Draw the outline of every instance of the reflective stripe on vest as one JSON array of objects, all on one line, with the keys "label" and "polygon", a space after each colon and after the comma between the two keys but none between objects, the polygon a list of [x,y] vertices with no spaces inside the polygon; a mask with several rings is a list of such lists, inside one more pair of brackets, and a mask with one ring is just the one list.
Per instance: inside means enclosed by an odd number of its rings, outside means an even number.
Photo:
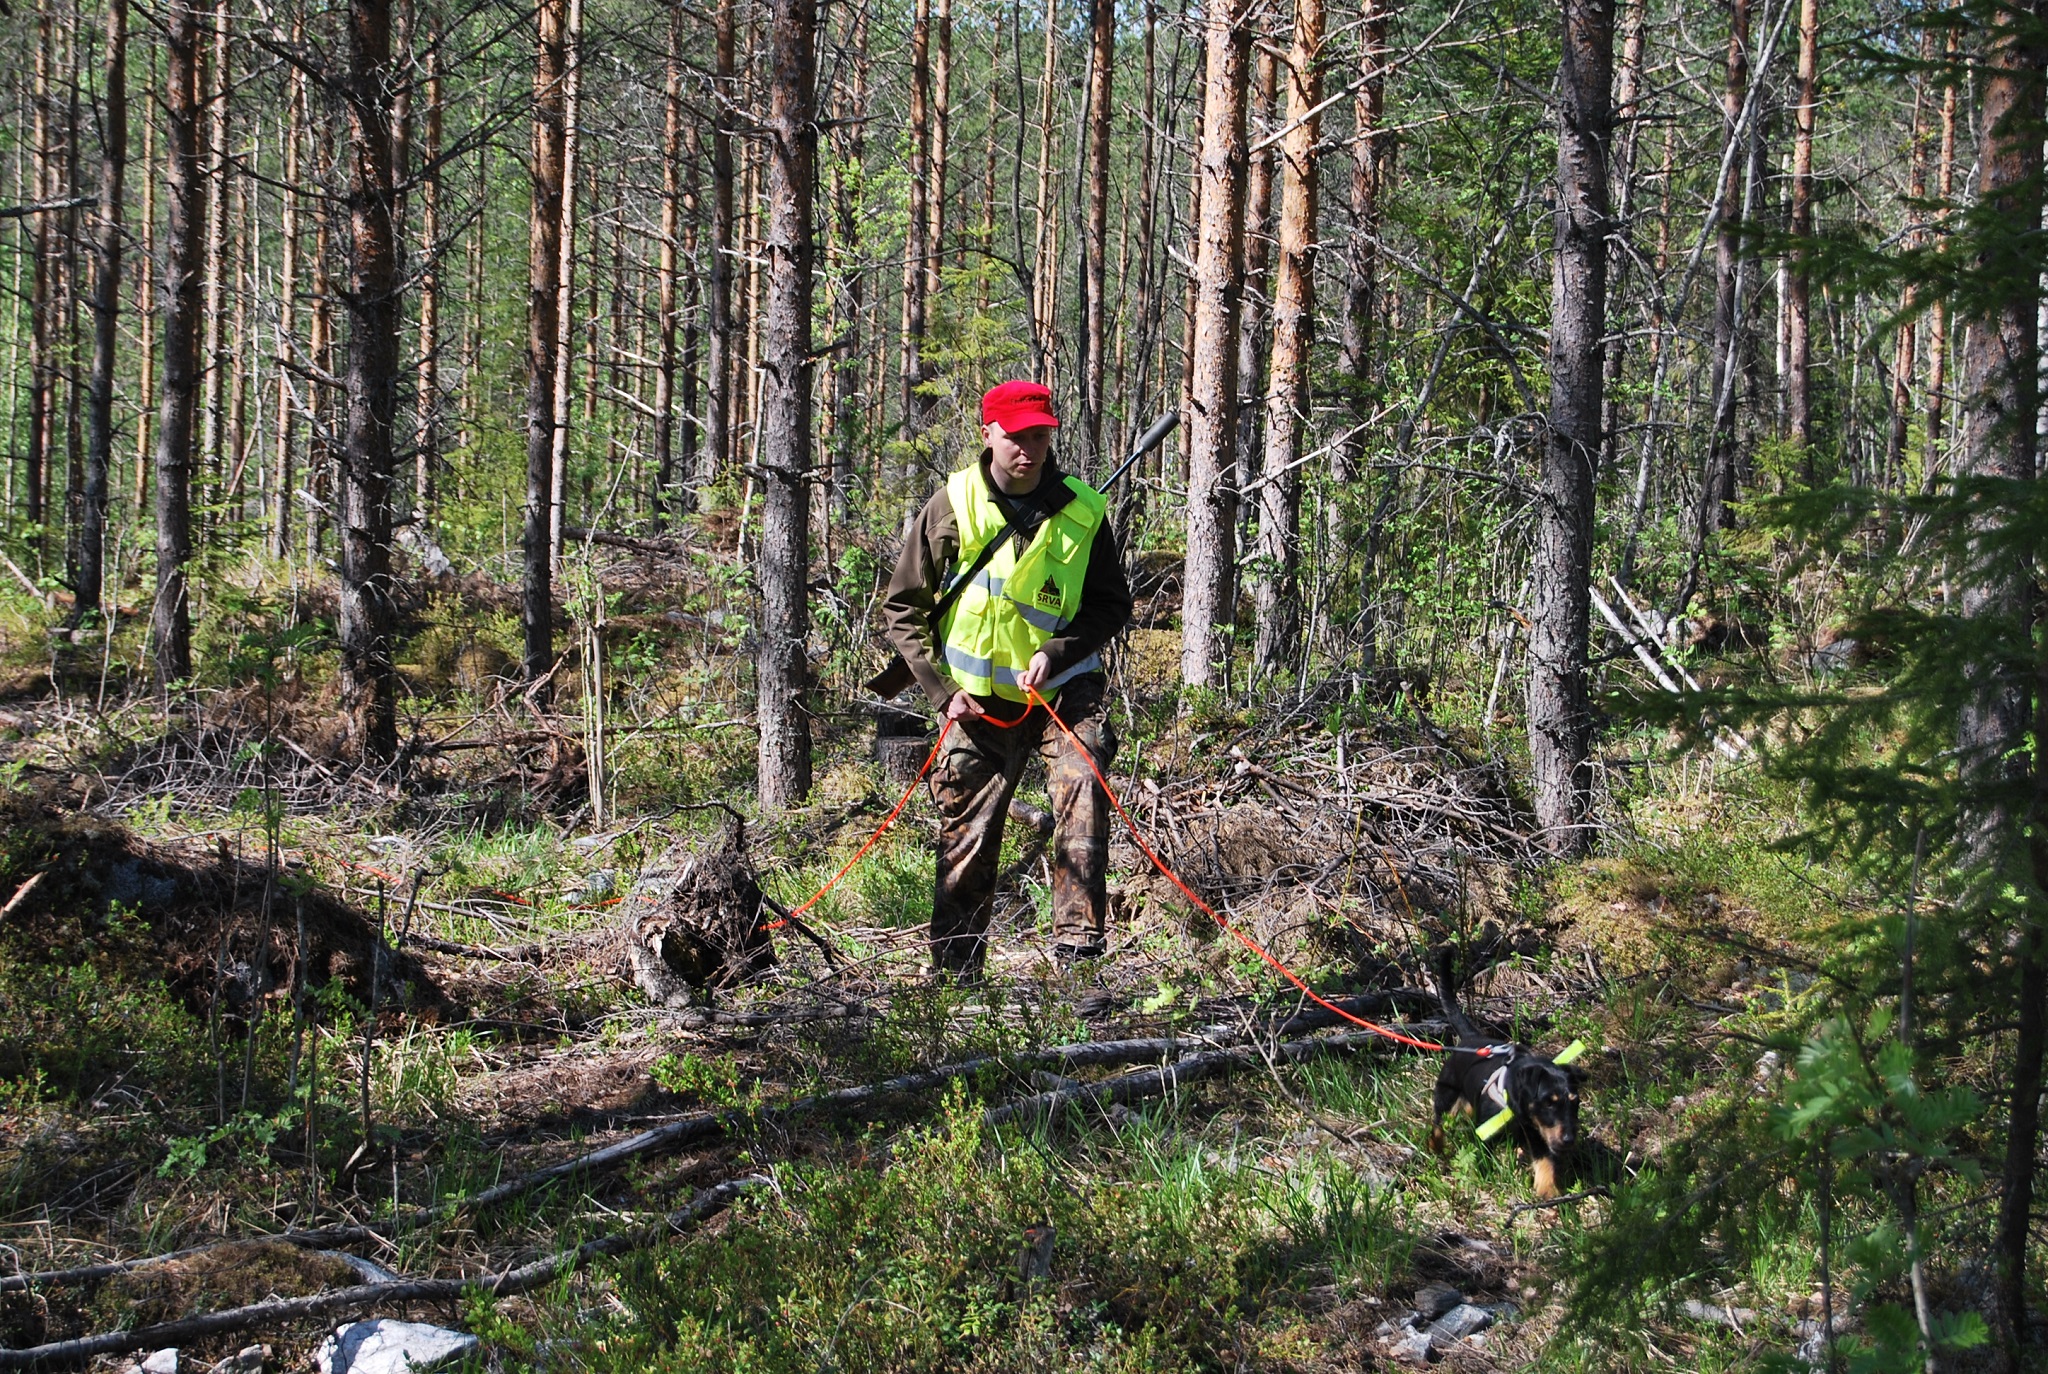
[{"label": "reflective stripe on vest", "polygon": [[[1106,509],[1106,499],[1078,479],[1065,478],[1073,498],[1045,519],[1021,555],[1009,537],[967,586],[940,625],[940,639],[949,676],[969,694],[1023,701],[1027,697],[1016,681],[1035,653],[1071,623],[1079,608],[1090,550]],[[1007,519],[978,463],[951,475],[946,486],[959,532],[959,568],[971,564],[984,546],[1003,532]],[[1045,684],[1045,691],[1081,673],[1102,670],[1099,656],[1091,655]]]}]

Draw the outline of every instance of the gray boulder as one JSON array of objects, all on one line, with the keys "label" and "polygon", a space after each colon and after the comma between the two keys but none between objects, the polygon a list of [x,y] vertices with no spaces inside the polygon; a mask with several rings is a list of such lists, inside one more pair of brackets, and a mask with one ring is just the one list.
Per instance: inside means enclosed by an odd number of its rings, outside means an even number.
[{"label": "gray boulder", "polygon": [[378,1318],[345,1326],[330,1335],[316,1354],[315,1362],[320,1374],[408,1374],[438,1368],[465,1356],[481,1347],[476,1336],[426,1324]]}]

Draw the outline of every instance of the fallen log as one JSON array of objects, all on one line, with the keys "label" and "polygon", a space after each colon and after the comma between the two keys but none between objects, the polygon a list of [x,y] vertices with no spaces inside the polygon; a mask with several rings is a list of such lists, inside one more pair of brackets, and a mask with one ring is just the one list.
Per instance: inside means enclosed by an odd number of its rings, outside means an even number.
[{"label": "fallen log", "polygon": [[725,1207],[744,1192],[770,1181],[752,1174],[705,1189],[684,1206],[654,1225],[608,1235],[496,1274],[450,1279],[413,1279],[368,1283],[299,1298],[277,1299],[123,1331],[105,1333],[18,1350],[0,1350],[0,1370],[50,1368],[77,1365],[101,1356],[181,1344],[200,1339],[377,1304],[457,1300],[473,1292],[498,1299],[547,1285],[599,1258],[622,1254],[687,1229]]},{"label": "fallen log", "polygon": [[[511,1178],[466,1198],[455,1198],[390,1219],[348,1227],[310,1228],[254,1237],[309,1248],[331,1249],[390,1237],[515,1199],[572,1174],[600,1172],[633,1160],[680,1148],[750,1123],[785,1120],[805,1113],[852,1110],[892,1096],[930,1090],[989,1069],[1016,1071],[1102,1067],[1165,1060],[1205,1046],[1215,1053],[1255,1035],[1280,1039],[1274,1053],[1289,1059],[1351,1047],[1351,1036],[1309,1041],[1279,1038],[1341,1023],[1341,1016],[1321,1008],[1309,1008],[1277,1021],[1268,1018],[1243,1025],[1215,1025],[1181,1034],[1068,1044],[1009,1056],[980,1056],[865,1084],[809,1095],[779,1106],[702,1111],[650,1128],[611,1145]],[[83,1284],[239,1241],[225,1240],[168,1253],[72,1268],[0,1277],[0,1293]],[[1355,1014],[1386,1014],[1402,1002],[1417,1003],[1430,995],[1411,990],[1334,999],[1331,1004]],[[1225,1064],[1210,1054],[1191,1054],[1173,1066],[1178,1075],[1162,1081],[1161,1093],[1183,1078],[1208,1076]],[[1159,1095],[1139,1088],[1140,1074],[1080,1086],[1083,1094],[1122,1093],[1117,1102]],[[1248,1047],[1227,1062],[1233,1067],[1257,1061]],[[1007,1104],[998,1110],[1014,1115],[1021,1104]]]}]

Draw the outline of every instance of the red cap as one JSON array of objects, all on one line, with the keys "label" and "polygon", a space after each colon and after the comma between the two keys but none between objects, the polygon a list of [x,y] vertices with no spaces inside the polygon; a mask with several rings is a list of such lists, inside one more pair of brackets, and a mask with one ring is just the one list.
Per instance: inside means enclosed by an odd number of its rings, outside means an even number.
[{"label": "red cap", "polygon": [[1049,389],[1041,384],[1024,380],[1010,380],[985,391],[981,404],[982,423],[996,423],[1009,435],[1034,426],[1058,427],[1059,421],[1051,412],[1052,397]]}]

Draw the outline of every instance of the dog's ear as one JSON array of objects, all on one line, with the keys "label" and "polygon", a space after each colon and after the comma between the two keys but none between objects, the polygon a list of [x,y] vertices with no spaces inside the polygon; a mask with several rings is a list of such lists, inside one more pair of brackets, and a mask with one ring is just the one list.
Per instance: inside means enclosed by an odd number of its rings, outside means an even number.
[{"label": "dog's ear", "polygon": [[1576,1094],[1585,1084],[1588,1080],[1585,1070],[1576,1064],[1564,1066],[1564,1070],[1569,1080],[1572,1092]]}]

